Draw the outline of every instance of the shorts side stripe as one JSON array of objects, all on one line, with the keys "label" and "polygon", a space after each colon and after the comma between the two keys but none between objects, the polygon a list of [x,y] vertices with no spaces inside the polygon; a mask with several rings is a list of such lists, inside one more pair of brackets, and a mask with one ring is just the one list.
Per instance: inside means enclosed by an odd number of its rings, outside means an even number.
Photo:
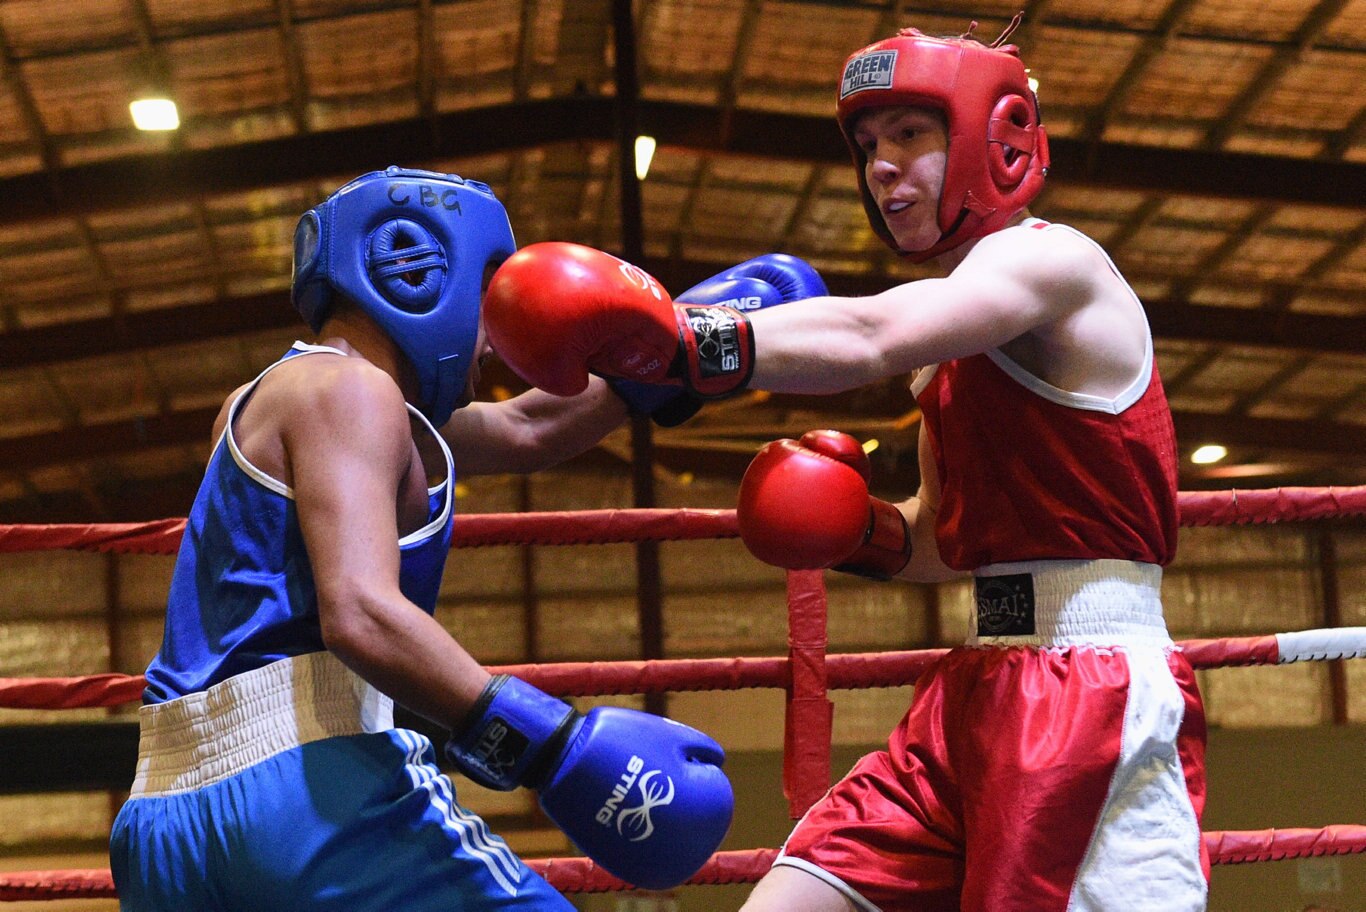
[{"label": "shorts side stripe", "polygon": [[396,729],[396,733],[407,748],[407,770],[414,787],[428,791],[430,804],[440,813],[449,829],[457,835],[464,850],[483,863],[500,887],[510,895],[515,896],[522,878],[523,868],[520,861],[502,839],[491,834],[482,818],[466,810],[456,802],[450,781],[439,772],[434,765],[423,761],[422,756],[426,750],[426,741],[408,730]]}]

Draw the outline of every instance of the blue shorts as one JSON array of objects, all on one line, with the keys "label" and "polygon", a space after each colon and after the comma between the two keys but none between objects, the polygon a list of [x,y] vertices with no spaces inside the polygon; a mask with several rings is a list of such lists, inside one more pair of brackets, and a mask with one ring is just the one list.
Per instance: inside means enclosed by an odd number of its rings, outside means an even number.
[{"label": "blue shorts", "polygon": [[[124,911],[179,912],[186,910],[336,910],[340,912],[491,910],[573,910],[573,906],[521,861],[477,816],[458,805],[450,779],[439,772],[430,740],[404,728],[329,735],[357,714],[342,707],[351,684],[323,659],[301,676],[297,658],[231,679],[208,692],[236,682],[237,693],[215,705],[179,707],[203,694],[143,709],[138,781],[112,827],[111,865]],[[262,671],[267,693],[294,692],[261,713]],[[332,691],[300,709],[300,691]],[[299,688],[299,677],[329,679]]]}]

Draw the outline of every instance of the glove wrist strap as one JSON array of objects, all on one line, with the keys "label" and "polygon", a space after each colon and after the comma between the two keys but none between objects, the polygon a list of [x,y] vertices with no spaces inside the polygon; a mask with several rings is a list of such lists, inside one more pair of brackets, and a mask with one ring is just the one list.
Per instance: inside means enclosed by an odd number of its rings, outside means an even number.
[{"label": "glove wrist strap", "polygon": [[888,580],[897,575],[908,563],[912,554],[912,539],[906,518],[895,505],[871,496],[869,522],[862,545],[842,563],[834,567],[834,570],[881,581]]},{"label": "glove wrist strap", "polygon": [[703,399],[722,398],[739,391],[747,385],[753,370],[755,345],[749,320],[744,313],[727,306],[675,304],[680,340],[680,363],[676,362],[670,374],[681,377],[689,389]]},{"label": "glove wrist strap", "polygon": [[472,780],[488,788],[505,791],[521,786],[539,788],[550,776],[564,752],[565,746],[584,719],[574,708],[515,677],[500,675],[491,679],[470,711],[466,723],[446,744],[445,753],[460,771]]}]

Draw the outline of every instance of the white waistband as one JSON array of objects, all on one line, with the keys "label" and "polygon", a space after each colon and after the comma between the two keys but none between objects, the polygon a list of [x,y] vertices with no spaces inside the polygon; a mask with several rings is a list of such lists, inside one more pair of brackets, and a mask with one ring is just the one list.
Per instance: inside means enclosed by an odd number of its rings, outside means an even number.
[{"label": "white waistband", "polygon": [[[1125,646],[1172,646],[1172,641],[1166,627],[1160,596],[1162,569],[1159,565],[1121,560],[1035,561],[993,564],[978,569],[974,574],[975,606],[967,645],[1069,646],[1074,645]],[[1028,606],[1020,588],[1032,589],[1032,607]],[[989,633],[994,622],[1003,635]],[[1032,634],[1019,631],[1032,627]]]},{"label": "white waistband", "polygon": [[225,680],[207,690],[161,704],[143,706],[139,712],[140,732],[138,764],[130,797],[185,792],[219,781],[284,751],[325,738],[386,730],[393,727],[392,701],[365,682],[330,653],[320,652],[281,660]]}]

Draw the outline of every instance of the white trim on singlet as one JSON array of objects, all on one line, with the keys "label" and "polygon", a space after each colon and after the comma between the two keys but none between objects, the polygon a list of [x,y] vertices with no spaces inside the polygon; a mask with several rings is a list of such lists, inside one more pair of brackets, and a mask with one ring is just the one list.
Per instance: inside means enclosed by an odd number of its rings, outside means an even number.
[{"label": "white trim on singlet", "polygon": [[861,912],[882,912],[881,908],[870,901],[841,878],[815,864],[800,858],[779,854],[771,867],[787,866],[802,871],[818,879],[838,892]]},{"label": "white trim on singlet", "polygon": [[[293,501],[294,495],[292,488],[254,465],[241,451],[232,432],[237,412],[265,375],[293,358],[283,358],[266,367],[231,403],[224,430],[218,444],[225,442],[234,461],[247,476],[268,490]],[[405,404],[410,416],[416,417],[437,442],[445,460],[445,481],[427,489],[429,498],[444,486],[445,494],[443,509],[425,525],[399,538],[400,547],[419,541],[433,534],[445,525],[453,508],[454,468],[452,455],[446,443],[427,418],[411,404]],[[327,353],[346,356],[345,352],[333,347],[311,344],[296,340],[291,347],[299,351],[297,357],[308,354]]]},{"label": "white trim on singlet", "polygon": [[1138,375],[1131,384],[1116,397],[1108,398],[1064,390],[1053,386],[1025,369],[999,349],[993,349],[985,352],[986,356],[1010,377],[1033,393],[1044,399],[1066,407],[1117,415],[1123,412],[1139,400],[1148,387],[1151,379],[1154,357],[1150,333],[1146,343],[1144,359]]},{"label": "white trim on singlet", "polygon": [[919,370],[913,380],[910,386],[912,394],[917,397],[928,385],[935,374],[939,365],[936,363],[927,366]]},{"label": "white trim on singlet", "polygon": [[[1115,397],[1109,398],[1060,389],[1031,373],[999,349],[988,350],[984,354],[1006,374],[1029,391],[1048,401],[1067,407],[1110,414],[1120,414],[1139,400],[1150,384],[1155,359],[1152,335],[1145,316],[1143,323],[1145,338],[1145,350],[1143,362],[1133,381]],[[1023,221],[1019,227],[1041,226],[1040,230],[1064,230],[1091,245],[1102,257],[1111,271],[1119,280],[1136,306],[1143,312],[1141,301],[1121,274],[1104,248],[1084,234],[1071,227],[1031,217]],[[918,396],[930,382],[938,365],[924,367],[916,376],[911,386],[912,395]]]},{"label": "white trim on singlet", "polygon": [[[249,477],[268,490],[293,501],[294,497],[292,488],[255,466],[241,451],[235,439],[233,428],[237,413],[267,374],[290,359],[282,358],[269,365],[254,378],[230,404],[226,422],[219,443],[226,442],[229,452],[237,466]],[[328,353],[345,356],[345,352],[329,346],[314,345],[295,340],[291,347],[299,350],[301,354]]]},{"label": "white trim on singlet", "polygon": [[[442,509],[429,523],[407,535],[400,537],[399,545],[403,546],[426,538],[445,526],[453,510],[454,482],[454,472],[453,457],[446,443],[424,414],[408,403],[409,415],[417,417],[439,445],[445,461],[446,471],[444,486],[444,504]],[[428,487],[429,497],[442,486]]]}]

